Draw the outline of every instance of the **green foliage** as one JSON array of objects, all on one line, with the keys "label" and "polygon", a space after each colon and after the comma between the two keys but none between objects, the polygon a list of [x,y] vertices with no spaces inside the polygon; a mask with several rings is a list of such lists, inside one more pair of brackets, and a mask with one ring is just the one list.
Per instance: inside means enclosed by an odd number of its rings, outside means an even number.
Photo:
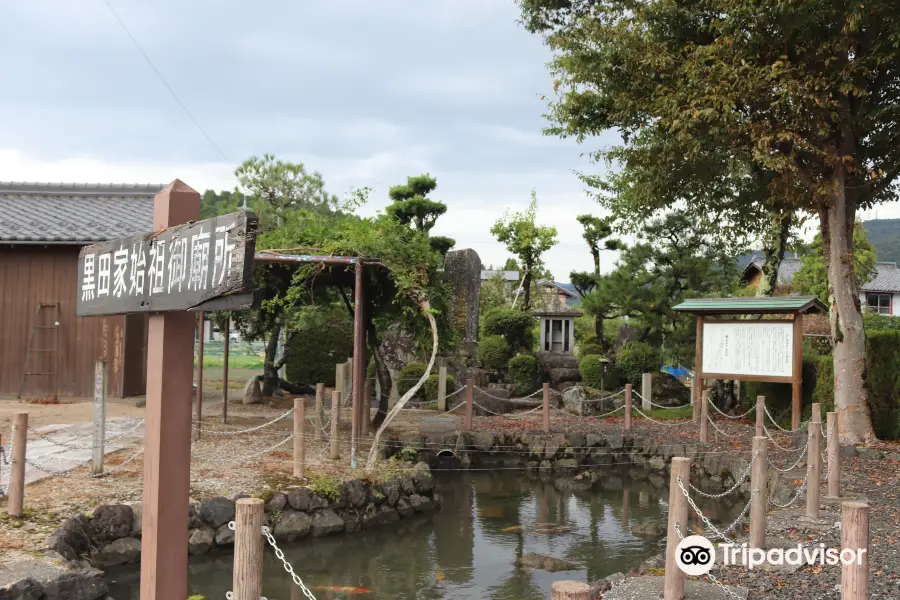
[{"label": "green foliage", "polygon": [[508,365],[508,376],[515,387],[514,393],[527,395],[534,391],[536,387],[538,375],[538,363],[535,356],[528,354],[518,354],[510,359]]},{"label": "green foliage", "polygon": [[221,215],[238,212],[242,204],[241,194],[238,192],[223,191],[218,193],[213,190],[206,190],[201,198],[201,206],[200,219],[206,219]]},{"label": "green foliage", "polygon": [[864,315],[864,326],[867,333],[874,331],[900,331],[900,318],[878,314],[879,313],[866,312]]},{"label": "green foliage", "polygon": [[345,361],[353,352],[353,321],[344,306],[338,303],[299,307],[296,311],[292,324],[292,335],[288,341],[286,368],[286,376],[291,381],[310,384],[323,383],[328,386],[335,386],[335,364]]},{"label": "green foliage", "polygon": [[491,228],[491,232],[499,242],[505,244],[508,251],[517,257],[524,269],[523,296],[522,311],[528,311],[531,307],[531,282],[538,269],[543,268],[542,255],[557,243],[557,230],[553,227],[536,225],[537,199],[536,194],[533,190],[531,204],[525,211],[518,213],[512,213],[508,211]]},{"label": "green foliage", "polygon": [[[801,294],[817,296],[826,306],[830,306],[828,283],[823,253],[823,243],[820,231],[815,237],[813,241],[801,255],[801,268],[794,276],[791,288]],[[853,240],[854,251],[853,256],[853,267],[858,287],[875,277],[877,257],[873,246],[869,242],[864,228],[861,222],[857,221],[854,227]]]},{"label": "green foliage", "polygon": [[900,331],[874,331],[867,334],[867,357],[866,384],[874,429],[880,439],[900,439],[900,370],[896,369],[900,361]]},{"label": "green foliage", "polygon": [[504,337],[500,335],[489,335],[481,338],[478,343],[477,358],[479,366],[488,369],[495,370],[499,370],[505,366],[508,360],[510,352],[509,346]]},{"label": "green foliage", "polygon": [[892,262],[900,262],[900,219],[877,219],[863,222],[863,225],[866,230],[869,242],[874,246],[876,253],[881,261]]},{"label": "green foliage", "polygon": [[591,355],[583,355],[579,362],[579,370],[581,375],[582,381],[586,386],[600,389],[602,384],[608,387],[610,383],[609,377],[603,375],[601,364],[601,359],[606,358],[596,353]]},{"label": "green foliage", "polygon": [[341,479],[337,477],[322,474],[313,476],[310,488],[319,495],[333,502],[337,500],[340,496],[341,490]]},{"label": "green foliage", "polygon": [[261,499],[267,503],[273,499],[275,493],[271,490],[265,490],[254,497]]},{"label": "green foliage", "polygon": [[596,355],[604,355],[604,350],[602,346],[596,342],[596,338],[591,338],[590,340],[583,343],[579,348],[579,356]]},{"label": "green foliage", "polygon": [[529,314],[510,308],[497,307],[487,312],[482,318],[482,335],[488,336],[495,335],[503,336],[511,352],[522,351],[530,351],[534,345],[534,331],[535,319]]},{"label": "green foliage", "polygon": [[409,462],[413,462],[417,460],[418,455],[418,451],[412,447],[406,446],[399,451],[396,456],[401,460]]},{"label": "green foliage", "polygon": [[644,342],[634,341],[625,344],[616,355],[616,370],[626,381],[635,385],[639,384],[643,373],[654,373],[660,370],[662,363],[658,349]]},{"label": "green foliage", "polygon": [[[423,363],[410,363],[401,369],[398,375],[398,393],[402,396],[414,386],[424,375],[427,369],[427,365]],[[423,393],[420,387],[419,394]]]},{"label": "green foliage", "polygon": [[[439,374],[434,373],[429,376],[424,385],[425,393],[425,399],[430,402],[438,401]],[[456,390],[456,378],[448,374],[446,382],[446,393],[449,394]]]}]

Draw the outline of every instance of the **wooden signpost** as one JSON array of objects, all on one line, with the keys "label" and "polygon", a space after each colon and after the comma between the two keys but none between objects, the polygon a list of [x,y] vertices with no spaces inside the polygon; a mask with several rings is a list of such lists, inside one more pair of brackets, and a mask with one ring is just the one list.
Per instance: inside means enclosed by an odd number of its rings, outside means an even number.
[{"label": "wooden signpost", "polygon": [[157,194],[154,201],[154,232],[85,247],[79,255],[77,314],[81,316],[150,312],[148,331],[141,578],[141,600],[169,600],[187,597],[188,504],[190,477],[191,415],[194,315],[187,311],[248,308],[252,303],[251,285],[257,220],[253,212],[238,213],[195,222],[200,212],[200,194],[177,179]]},{"label": "wooden signpost", "polygon": [[[702,379],[709,379],[788,383],[792,385],[792,430],[799,430],[801,410],[803,314],[828,312],[826,308],[816,297],[782,297],[722,298],[690,299],[676,306],[673,310],[695,314],[697,319],[696,365],[694,378],[699,383],[693,387],[694,402],[699,402],[702,391]],[[770,315],[783,315],[780,319],[763,318]],[[734,318],[735,314],[756,318]]]}]

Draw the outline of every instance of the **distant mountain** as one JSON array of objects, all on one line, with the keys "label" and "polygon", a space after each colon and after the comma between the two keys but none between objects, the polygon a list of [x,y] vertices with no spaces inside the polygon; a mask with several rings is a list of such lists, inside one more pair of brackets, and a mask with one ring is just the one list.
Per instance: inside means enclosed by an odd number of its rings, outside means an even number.
[{"label": "distant mountain", "polygon": [[863,222],[868,235],[868,239],[876,248],[878,262],[896,262],[900,263],[900,219],[878,219]]}]

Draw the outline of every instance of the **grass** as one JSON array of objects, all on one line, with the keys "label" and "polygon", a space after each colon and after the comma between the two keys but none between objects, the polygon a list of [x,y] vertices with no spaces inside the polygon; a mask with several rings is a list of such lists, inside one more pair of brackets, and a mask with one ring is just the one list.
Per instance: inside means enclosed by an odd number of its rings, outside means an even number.
[{"label": "grass", "polygon": [[[693,414],[693,408],[690,404],[676,408],[670,409],[660,409],[654,408],[649,413],[645,413],[652,419],[660,421],[692,418]],[[643,418],[635,412],[635,418]],[[636,407],[640,408],[640,403],[638,402]]]}]

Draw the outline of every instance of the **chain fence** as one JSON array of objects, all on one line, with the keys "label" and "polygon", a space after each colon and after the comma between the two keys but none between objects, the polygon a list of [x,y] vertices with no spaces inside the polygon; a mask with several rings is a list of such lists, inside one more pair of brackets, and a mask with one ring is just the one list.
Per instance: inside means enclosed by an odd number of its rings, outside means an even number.
[{"label": "chain fence", "polygon": [[681,478],[677,476],[676,481],[682,493],[691,507],[705,525],[707,529],[726,542],[734,543],[732,539],[727,535],[738,526],[743,520],[749,510],[752,500],[752,496],[757,493],[757,490],[751,490],[751,499],[748,501],[743,510],[733,522],[723,531],[721,531],[713,525],[709,518],[704,515],[690,495]]},{"label": "chain fence", "polygon": [[[308,600],[316,600],[312,593],[302,580],[295,572],[292,566],[286,558],[283,552],[278,546],[274,537],[271,532],[270,527],[262,527],[262,534],[266,539],[268,543],[272,548],[276,556],[281,562],[285,571],[289,574],[293,581]],[[228,526],[234,530],[233,522]]]},{"label": "chain fence", "polygon": [[[725,586],[710,572],[706,574],[707,579],[712,583],[723,590],[723,592],[736,599],[737,600],[743,600],[743,597],[739,595],[730,588]],[[685,539],[681,531],[679,526],[675,523],[675,530],[680,542]]]},{"label": "chain fence", "polygon": [[737,490],[750,475],[753,464],[758,458],[759,451],[753,453],[745,471],[740,478],[736,479],[735,484],[730,489],[718,494],[711,494],[702,491],[689,482],[690,489],[696,493],[707,498],[714,499],[719,499],[729,495]]},{"label": "chain fence", "polygon": [[[7,477],[5,485],[2,490],[4,497],[8,497],[11,483],[11,477],[12,465],[14,461],[14,447],[16,427],[14,423],[11,428],[11,437],[7,453],[2,453],[2,459],[0,459],[0,463],[5,464],[10,467],[8,476]],[[2,471],[2,467],[0,467],[0,471]]]},{"label": "chain fence", "polygon": [[128,430],[113,437],[105,438],[102,443],[90,445],[80,445],[61,442],[41,433],[29,425],[27,431],[42,440],[57,446],[72,450],[93,450],[114,442],[130,435],[145,424],[145,420],[141,419],[135,426]]}]

